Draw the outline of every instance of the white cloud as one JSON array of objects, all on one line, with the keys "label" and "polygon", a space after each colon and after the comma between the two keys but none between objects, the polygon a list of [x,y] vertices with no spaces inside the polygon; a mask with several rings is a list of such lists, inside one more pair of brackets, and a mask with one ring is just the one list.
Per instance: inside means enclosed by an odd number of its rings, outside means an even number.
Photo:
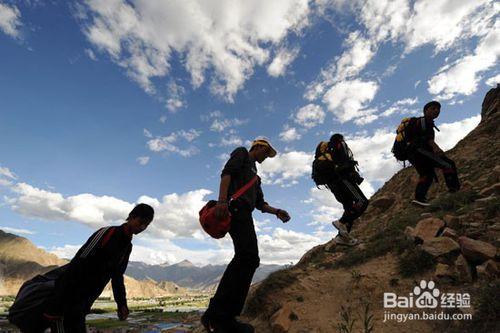
[{"label": "white cloud", "polygon": [[243,144],[243,140],[239,137],[237,135],[231,134],[230,135],[222,137],[221,139],[220,146],[224,147],[231,146],[242,146]]},{"label": "white cloud", "polygon": [[443,150],[447,150],[452,148],[471,131],[478,125],[481,119],[480,114],[475,116],[451,123],[446,123],[439,125],[440,132],[436,132],[436,141]]},{"label": "white cloud", "polygon": [[288,66],[294,61],[299,52],[299,48],[288,49],[285,48],[278,50],[273,60],[270,64],[267,69],[268,74],[274,77],[278,77],[284,75]]},{"label": "white cloud", "polygon": [[92,49],[87,48],[87,49],[84,50],[85,53],[91,60],[96,61],[98,60],[95,54]]},{"label": "white cloud", "polygon": [[20,35],[20,31],[19,29],[22,24],[20,19],[21,14],[18,8],[14,5],[10,6],[4,3],[0,3],[0,29],[6,34],[14,38],[18,38]]},{"label": "white cloud", "polygon": [[343,81],[336,84],[329,89],[323,97],[323,101],[327,106],[329,111],[333,113],[340,122],[342,123],[368,115],[372,112],[366,108],[368,103],[372,101],[378,89],[378,84],[373,81],[363,81],[356,79],[351,81]]},{"label": "white cloud", "polygon": [[138,157],[137,160],[140,165],[147,165],[149,163],[150,157],[148,156],[140,156],[142,157]]},{"label": "white cloud", "polygon": [[295,127],[291,127],[285,126],[285,127],[281,133],[279,134],[280,140],[284,141],[285,142],[289,142],[301,139],[302,136],[301,135],[297,130]]},{"label": "white cloud", "polygon": [[279,154],[271,159],[266,159],[262,164],[258,165],[259,174],[262,178],[263,182],[269,184],[277,184],[283,186],[288,186],[297,183],[298,179],[311,174],[311,167],[313,159],[313,154],[300,151],[292,151],[287,153]]},{"label": "white cloud", "polygon": [[181,108],[186,106],[186,103],[183,97],[185,93],[185,88],[180,85],[178,85],[175,81],[171,80],[167,87],[168,95],[169,96],[167,100],[167,109],[172,112],[174,112]]},{"label": "white cloud", "polygon": [[65,259],[72,259],[74,256],[78,251],[83,244],[81,245],[73,245],[67,244],[63,246],[57,246],[51,247],[48,251],[53,254],[60,258]]},{"label": "white cloud", "polygon": [[429,87],[428,91],[432,94],[437,95],[442,99],[450,99],[458,95],[470,95],[476,91],[479,81],[483,78],[478,74],[495,66],[500,55],[500,22],[497,22],[494,29],[490,30],[488,34],[483,37],[478,44],[473,54],[467,55],[450,65],[446,65],[441,68],[436,76],[433,77],[428,81]]},{"label": "white cloud", "polygon": [[223,112],[218,111],[214,111],[206,115],[202,115],[201,118],[202,121],[208,121],[213,120],[210,126],[210,130],[216,132],[222,132],[228,129],[239,126],[244,125],[250,121],[247,119],[241,119],[237,118],[231,119],[225,118],[222,113]]},{"label": "white cloud", "polygon": [[147,129],[143,129],[143,133],[145,137],[149,138],[153,138],[153,137],[152,133],[148,130]]},{"label": "white cloud", "polygon": [[5,167],[0,167],[0,177],[5,177],[10,179],[13,180],[17,179],[17,177],[9,168]]},{"label": "white cloud", "polygon": [[304,127],[309,129],[314,127],[324,122],[325,114],[321,106],[313,104],[309,104],[300,108],[297,112],[294,117],[294,121]]},{"label": "white cloud", "polygon": [[500,83],[500,74],[497,75],[486,80],[486,84],[489,86],[496,87],[498,83],[499,85]]},{"label": "white cloud", "polygon": [[162,152],[164,151],[178,154],[184,157],[189,157],[194,155],[198,153],[199,149],[192,145],[185,148],[179,148],[177,143],[180,138],[189,143],[193,141],[201,135],[201,132],[194,129],[188,130],[182,130],[175,132],[171,133],[166,136],[159,136],[155,138],[151,138],[147,143],[149,149],[154,152]]},{"label": "white cloud", "polygon": [[85,34],[90,42],[110,55],[113,61],[126,69],[129,76],[138,82],[147,91],[154,93],[155,89],[151,81],[152,77],[162,77],[168,74],[171,58],[178,54],[191,76],[192,85],[197,88],[204,82],[207,70],[213,70],[212,80],[210,84],[212,92],[231,101],[235,94],[252,74],[255,66],[264,64],[269,58],[269,49],[275,48],[282,43],[290,32],[297,31],[307,24],[307,16],[309,12],[308,0],[276,1],[269,2],[264,0],[252,1],[235,0],[205,1],[199,0],[175,2],[171,1],[165,2],[142,0],[135,0],[131,2],[120,0],[108,1],[86,0],[88,12],[91,18],[85,27]]},{"label": "white cloud", "polygon": [[406,48],[409,51],[425,44],[433,44],[438,52],[448,48],[459,40],[483,33],[485,23],[489,21],[494,13],[493,1],[489,0],[462,0],[458,1],[454,0],[422,0],[415,3],[413,12],[407,23],[407,30],[405,34]]},{"label": "white cloud", "polygon": [[415,109],[409,107],[414,105],[419,102],[418,101],[418,97],[414,97],[416,98],[406,98],[395,102],[386,110],[379,115],[383,117],[388,117],[394,114],[411,114],[415,113]]},{"label": "white cloud", "polygon": [[4,231],[5,232],[12,233],[17,235],[21,234],[32,235],[36,233],[32,231],[25,229],[14,228],[2,226],[0,226],[0,229]]},{"label": "white cloud", "polygon": [[271,264],[289,264],[292,262],[296,262],[306,252],[313,247],[325,241],[325,239],[309,234],[284,229],[278,226],[271,234],[259,235],[258,241],[259,243],[259,252],[262,261]]}]

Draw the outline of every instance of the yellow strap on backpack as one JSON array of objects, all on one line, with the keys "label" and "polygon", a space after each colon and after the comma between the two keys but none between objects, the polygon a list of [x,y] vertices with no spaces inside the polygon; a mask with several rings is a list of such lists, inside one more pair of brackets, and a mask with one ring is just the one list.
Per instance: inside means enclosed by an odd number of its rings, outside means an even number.
[{"label": "yellow strap on backpack", "polygon": [[318,158],[318,160],[327,160],[332,161],[332,156],[331,152],[328,151],[328,142],[322,141],[320,144],[320,151],[321,155]]}]

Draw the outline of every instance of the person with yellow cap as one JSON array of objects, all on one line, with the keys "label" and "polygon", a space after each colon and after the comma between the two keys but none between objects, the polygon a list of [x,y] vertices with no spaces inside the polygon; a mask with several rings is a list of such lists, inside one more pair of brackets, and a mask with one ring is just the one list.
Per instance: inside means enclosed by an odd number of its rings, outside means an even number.
[{"label": "person with yellow cap", "polygon": [[[252,217],[252,211],[256,208],[265,213],[271,213],[285,223],[290,220],[289,214],[284,210],[272,207],[264,199],[260,179],[257,175],[256,162],[261,163],[267,158],[273,158],[278,154],[266,137],[258,137],[253,141],[249,151],[244,147],[236,148],[231,154],[229,159],[222,170],[218,202],[216,208],[216,216],[222,219],[231,214],[231,227],[229,233],[233,241],[235,254],[224,273],[214,296],[210,301],[208,308],[200,320],[208,332],[221,333],[250,333],[254,332],[253,326],[236,320],[243,308],[253,276],[260,263],[258,251],[257,238]],[[229,202],[229,198],[241,188],[253,180],[253,185],[242,195],[237,199]]]}]

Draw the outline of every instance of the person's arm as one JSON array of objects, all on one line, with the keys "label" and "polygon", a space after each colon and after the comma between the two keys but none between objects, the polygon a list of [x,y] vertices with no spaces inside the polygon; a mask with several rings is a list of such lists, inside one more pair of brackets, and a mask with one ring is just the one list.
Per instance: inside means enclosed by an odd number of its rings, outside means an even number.
[{"label": "person's arm", "polygon": [[232,177],[240,172],[243,166],[245,160],[248,156],[248,153],[245,148],[241,147],[234,150],[231,154],[230,159],[226,163],[222,171],[221,176],[221,180],[219,190],[219,197],[215,212],[217,218],[222,219],[227,217],[229,213],[228,204],[228,192]]},{"label": "person's arm", "polygon": [[260,179],[258,184],[257,189],[256,208],[260,210],[261,212],[265,213],[269,213],[277,216],[277,218],[278,218],[285,223],[289,221],[290,217],[287,211],[270,206],[264,199],[264,197],[260,182]]},{"label": "person's arm", "polygon": [[216,208],[216,216],[219,220],[220,219],[226,218],[229,213],[228,206],[228,191],[231,179],[231,175],[229,174],[224,174],[221,179],[219,191],[219,197],[218,202]]},{"label": "person's arm", "polygon": [[126,295],[126,290],[124,282],[124,274],[126,270],[128,263],[131,250],[131,246],[126,254],[113,274],[111,282],[112,286],[113,294],[115,301],[117,305],[117,312],[119,320],[123,320],[127,319],[129,312],[127,304]]}]

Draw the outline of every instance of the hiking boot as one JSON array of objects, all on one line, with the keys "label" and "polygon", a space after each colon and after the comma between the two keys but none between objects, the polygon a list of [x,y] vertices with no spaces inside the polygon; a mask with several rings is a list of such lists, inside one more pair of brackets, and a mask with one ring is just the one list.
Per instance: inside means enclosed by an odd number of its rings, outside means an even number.
[{"label": "hiking boot", "polygon": [[335,243],[338,245],[354,246],[358,244],[358,240],[355,238],[351,238],[350,236],[346,237],[342,236],[339,234],[334,239]]},{"label": "hiking boot", "polygon": [[430,206],[429,202],[425,199],[415,199],[411,201],[413,202],[412,203],[419,206],[424,207],[426,207]]},{"label": "hiking boot", "polygon": [[344,223],[343,223],[339,220],[335,220],[337,221],[333,221],[332,224],[338,231],[338,234],[344,237],[349,237],[348,233],[347,228]]}]

